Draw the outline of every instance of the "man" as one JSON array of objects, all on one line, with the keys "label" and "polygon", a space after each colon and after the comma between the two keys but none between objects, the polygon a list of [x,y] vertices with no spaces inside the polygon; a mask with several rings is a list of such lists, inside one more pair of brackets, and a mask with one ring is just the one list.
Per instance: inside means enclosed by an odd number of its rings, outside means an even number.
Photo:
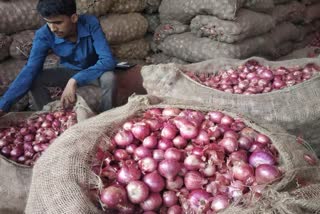
[{"label": "man", "polygon": [[[36,32],[31,51],[28,61],[15,80],[11,85],[0,101],[0,116],[8,112],[12,104],[16,102],[30,90],[34,105],[37,110],[41,110],[44,105],[51,101],[49,93],[46,87],[58,86],[64,88],[61,98],[62,106],[66,108],[71,107],[76,101],[76,91],[78,87],[96,82],[102,89],[101,105],[100,110],[104,111],[112,108],[112,99],[115,89],[115,79],[113,71],[115,67],[116,62],[111,53],[110,48],[97,18],[89,15],[76,15],[76,0],[39,0],[37,7],[39,13],[47,23]],[[59,67],[50,69],[43,69],[43,64],[50,49],[61,58]]]}]

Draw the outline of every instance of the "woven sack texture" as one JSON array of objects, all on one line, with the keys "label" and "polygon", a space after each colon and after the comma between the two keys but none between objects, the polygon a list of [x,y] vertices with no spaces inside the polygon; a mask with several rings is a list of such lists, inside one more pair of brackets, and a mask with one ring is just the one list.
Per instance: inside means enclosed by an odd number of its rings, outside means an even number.
[{"label": "woven sack texture", "polygon": [[297,23],[305,21],[304,20],[304,16],[306,8],[303,4],[296,1],[292,1],[292,2],[286,4],[280,5],[276,5],[272,12],[272,15],[275,20],[276,23],[280,23],[286,21]]},{"label": "woven sack texture", "polygon": [[294,1],[297,1],[295,0],[273,0],[275,4],[282,4]]},{"label": "woven sack texture", "polygon": [[12,34],[13,41],[10,46],[10,53],[11,57],[18,59],[27,59],[29,56],[32,46],[33,39],[35,34],[35,31],[31,30],[26,30],[13,35]]},{"label": "woven sack texture", "polygon": [[21,0],[13,0],[15,1],[4,2],[0,2],[0,32],[9,34],[25,30],[36,29],[40,27],[44,22],[38,14],[36,10],[36,5],[38,1],[36,0],[27,0],[29,1]]},{"label": "woven sack texture", "polygon": [[[0,192],[1,196],[0,205],[0,213],[7,214],[17,214],[23,213],[26,205],[29,190],[30,186],[32,173],[33,169],[31,167],[19,164],[12,161],[0,155],[0,168],[1,172],[6,172],[0,174]],[[44,107],[45,110],[40,112],[12,112],[0,118],[0,127],[3,128],[8,127],[18,122],[37,115],[39,113],[57,110],[61,108],[57,102],[53,102]],[[93,116],[93,113],[81,97],[78,97],[78,100],[74,108],[77,114],[77,118],[78,122],[82,121],[87,118]]]},{"label": "woven sack texture", "polygon": [[[148,96],[137,96],[130,99],[126,105],[103,113],[82,123],[76,125],[68,130],[49,147],[47,151],[39,160],[34,169],[31,187],[26,210],[26,214],[38,214],[42,213],[55,214],[66,213],[89,214],[95,214],[106,213],[99,209],[93,199],[88,194],[90,188],[99,186],[99,180],[91,170],[92,159],[96,151],[97,145],[103,142],[106,150],[113,135],[123,122],[149,108],[156,107],[165,107],[170,106],[179,108],[200,110],[201,111],[208,111],[217,109],[212,105],[206,106],[193,102],[157,98]],[[279,134],[275,131],[269,131],[244,119],[245,124],[270,137],[274,145],[280,153],[280,166],[284,169],[285,173],[281,181],[270,186],[269,190],[265,195],[265,199],[251,206],[252,211],[268,211],[272,209],[274,213],[287,214],[282,208],[286,207],[298,211],[305,207],[309,212],[313,209],[319,209],[319,203],[315,202],[320,197],[318,192],[320,176],[319,175],[319,165],[311,166],[303,159],[303,155],[311,153],[302,145],[296,142],[296,138],[283,132]],[[299,195],[311,193],[315,193],[316,195],[307,199],[314,200],[313,207],[303,206],[305,196],[299,197],[289,193],[293,190],[299,191]],[[310,189],[306,190],[302,188],[296,190],[296,179],[303,179],[312,184],[314,189]],[[243,214],[248,208],[239,208]],[[235,213],[227,210],[220,213]],[[227,114],[234,116],[231,112]],[[281,199],[282,204],[277,200]]]},{"label": "woven sack texture", "polygon": [[155,29],[154,38],[153,40],[157,43],[161,42],[162,41],[167,37],[170,35],[176,34],[180,34],[189,31],[189,25],[182,24],[176,21],[169,21],[171,22],[161,24]]},{"label": "woven sack texture", "polygon": [[320,18],[320,3],[316,3],[318,4],[313,4],[309,6],[306,7],[305,16],[305,21],[308,23],[312,22],[312,21]]},{"label": "woven sack texture", "polygon": [[147,32],[152,33],[154,33],[157,28],[160,24],[159,14],[144,14],[144,16],[148,23],[148,27]]},{"label": "woven sack texture", "polygon": [[306,5],[309,5],[320,1],[318,0],[301,0],[302,3]]},{"label": "woven sack texture", "polygon": [[10,45],[12,41],[12,38],[11,37],[4,34],[1,34],[0,32],[0,61],[4,60],[5,59],[10,55],[9,53]]},{"label": "woven sack texture", "polygon": [[273,0],[247,0],[245,3],[244,7],[249,8],[251,10],[252,10],[260,12],[268,12],[274,8],[274,4]]},{"label": "woven sack texture", "polygon": [[217,18],[232,20],[236,18],[236,13],[238,9],[242,6],[245,0],[222,0],[216,1],[218,0],[162,0],[161,4],[159,8],[160,18],[162,23],[172,20],[178,21],[185,24],[189,24],[192,18],[197,15],[213,15],[219,17]]},{"label": "woven sack texture", "polygon": [[96,86],[92,85],[86,85],[88,86],[79,87],[77,90],[77,94],[79,94],[86,102],[89,107],[95,112],[100,112],[100,104],[101,94],[102,92],[100,88]]},{"label": "woven sack texture", "polygon": [[112,5],[110,9],[110,12],[115,13],[125,13],[138,12],[142,12],[145,8],[147,4],[147,0],[111,0],[113,1]]},{"label": "woven sack texture", "polygon": [[147,0],[146,4],[145,13],[149,14],[156,13],[157,13],[162,0]]},{"label": "woven sack texture", "polygon": [[113,3],[113,0],[76,0],[77,8],[78,13],[83,14],[90,14],[100,17],[98,16],[106,15],[109,11]]},{"label": "woven sack texture", "polygon": [[168,56],[162,53],[158,53],[147,57],[146,62],[149,64],[158,64],[171,63],[182,64],[186,64],[188,63],[184,61],[177,58]]},{"label": "woven sack texture", "polygon": [[131,41],[130,42],[118,45],[111,46],[112,52],[115,56],[116,57],[122,59],[143,59],[147,56],[149,51],[150,51],[150,46],[148,42],[143,38],[142,39]]},{"label": "woven sack texture", "polygon": [[[152,66],[147,66],[143,67],[141,72],[144,81],[143,84],[148,94],[165,97],[173,97],[188,100],[192,100],[215,105],[222,109],[230,110],[236,113],[242,114],[260,123],[260,125],[265,126],[269,123],[278,125],[282,127],[292,134],[302,136],[312,145],[320,156],[320,144],[319,140],[320,136],[320,107],[318,99],[314,99],[320,92],[320,75],[316,76],[312,79],[291,87],[267,93],[252,95],[240,95],[227,93],[204,86],[192,80],[182,73],[181,69],[189,71],[214,74],[221,70],[226,70],[229,68],[235,68],[240,65],[242,65],[248,60],[225,59],[221,58],[180,67],[173,64]],[[299,60],[277,61],[268,61],[262,58],[249,58],[259,62],[263,65],[271,68],[300,66],[303,67],[309,63],[318,63],[319,59],[305,58]]]},{"label": "woven sack texture", "polygon": [[127,14],[112,14],[108,16],[100,18],[100,22],[102,29],[104,32],[108,41],[111,45],[115,44],[119,44],[137,39],[142,38],[147,31],[148,25],[147,21],[141,14],[135,13],[131,13]]},{"label": "woven sack texture", "polygon": [[236,20],[232,21],[218,19],[217,17],[204,15],[199,15],[192,19],[190,27],[191,31],[202,37],[208,37],[215,40],[223,42],[232,43],[251,37],[259,35],[266,33],[276,26],[275,25],[273,18],[269,15],[252,11],[245,9],[239,9]]},{"label": "woven sack texture", "polygon": [[310,57],[310,58],[319,56],[320,54],[320,48],[314,47],[307,47],[303,48],[300,49],[296,50],[295,50],[291,53],[285,56],[278,59],[279,61],[283,60],[298,59],[302,58],[306,58]]},{"label": "woven sack texture", "polygon": [[16,77],[20,71],[24,66],[26,62],[25,60],[21,60],[9,59],[0,64],[0,97],[8,88],[8,87],[11,83]]}]

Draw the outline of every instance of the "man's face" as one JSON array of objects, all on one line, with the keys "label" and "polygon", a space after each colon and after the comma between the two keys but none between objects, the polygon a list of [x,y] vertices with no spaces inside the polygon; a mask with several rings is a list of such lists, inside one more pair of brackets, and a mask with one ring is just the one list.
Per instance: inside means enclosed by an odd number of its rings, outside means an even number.
[{"label": "man's face", "polygon": [[75,14],[71,16],[63,15],[61,15],[49,17],[44,18],[45,22],[46,21],[48,26],[53,33],[58,37],[63,38],[67,38],[71,36],[75,33],[74,31],[76,30],[77,16],[75,19],[76,14]]}]

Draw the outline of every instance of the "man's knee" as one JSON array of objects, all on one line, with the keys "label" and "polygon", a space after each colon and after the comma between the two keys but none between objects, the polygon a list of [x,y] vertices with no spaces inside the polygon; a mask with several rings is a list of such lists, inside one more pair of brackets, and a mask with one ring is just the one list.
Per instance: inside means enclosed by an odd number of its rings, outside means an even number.
[{"label": "man's knee", "polygon": [[108,71],[104,73],[100,78],[100,83],[101,87],[110,87],[110,86],[115,84],[116,80],[116,79],[115,75],[113,71]]}]

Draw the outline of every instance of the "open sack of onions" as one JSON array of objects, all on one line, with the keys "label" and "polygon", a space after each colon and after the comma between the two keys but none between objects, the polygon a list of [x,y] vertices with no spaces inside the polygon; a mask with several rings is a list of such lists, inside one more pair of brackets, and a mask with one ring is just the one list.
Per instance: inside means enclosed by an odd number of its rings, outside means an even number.
[{"label": "open sack of onions", "polygon": [[67,110],[62,110],[60,106],[60,102],[52,102],[45,106],[42,111],[36,112],[11,112],[0,118],[0,169],[1,173],[0,178],[0,193],[1,197],[0,204],[0,213],[22,213],[25,208],[29,189],[31,181],[32,168],[37,160],[55,140],[59,136],[67,129],[77,123],[93,115],[91,111],[82,98],[78,95],[76,104],[73,109]]},{"label": "open sack of onions", "polygon": [[314,153],[305,147],[301,140],[280,130],[268,131],[232,113],[220,111],[211,106],[206,106],[193,102],[147,96],[134,96],[126,105],[101,114],[71,128],[51,146],[49,151],[43,155],[36,164],[27,205],[26,213],[135,213],[236,213],[256,213],[266,211],[285,213],[289,210],[298,212],[302,210],[313,211],[320,208],[318,204],[320,183],[319,163]]},{"label": "open sack of onions", "polygon": [[306,58],[300,59],[281,61],[268,61],[262,58],[254,57],[245,60],[227,59],[215,59],[199,63],[187,65],[168,64],[144,66],[141,71],[143,78],[143,84],[149,94],[164,97],[170,97],[201,102],[201,103],[212,104],[216,107],[240,114],[242,114],[266,128],[270,124],[281,127],[291,134],[301,137],[310,143],[318,155],[320,155],[320,147],[319,143],[320,133],[320,99],[317,99],[320,89],[320,64],[318,59],[310,59]]}]

